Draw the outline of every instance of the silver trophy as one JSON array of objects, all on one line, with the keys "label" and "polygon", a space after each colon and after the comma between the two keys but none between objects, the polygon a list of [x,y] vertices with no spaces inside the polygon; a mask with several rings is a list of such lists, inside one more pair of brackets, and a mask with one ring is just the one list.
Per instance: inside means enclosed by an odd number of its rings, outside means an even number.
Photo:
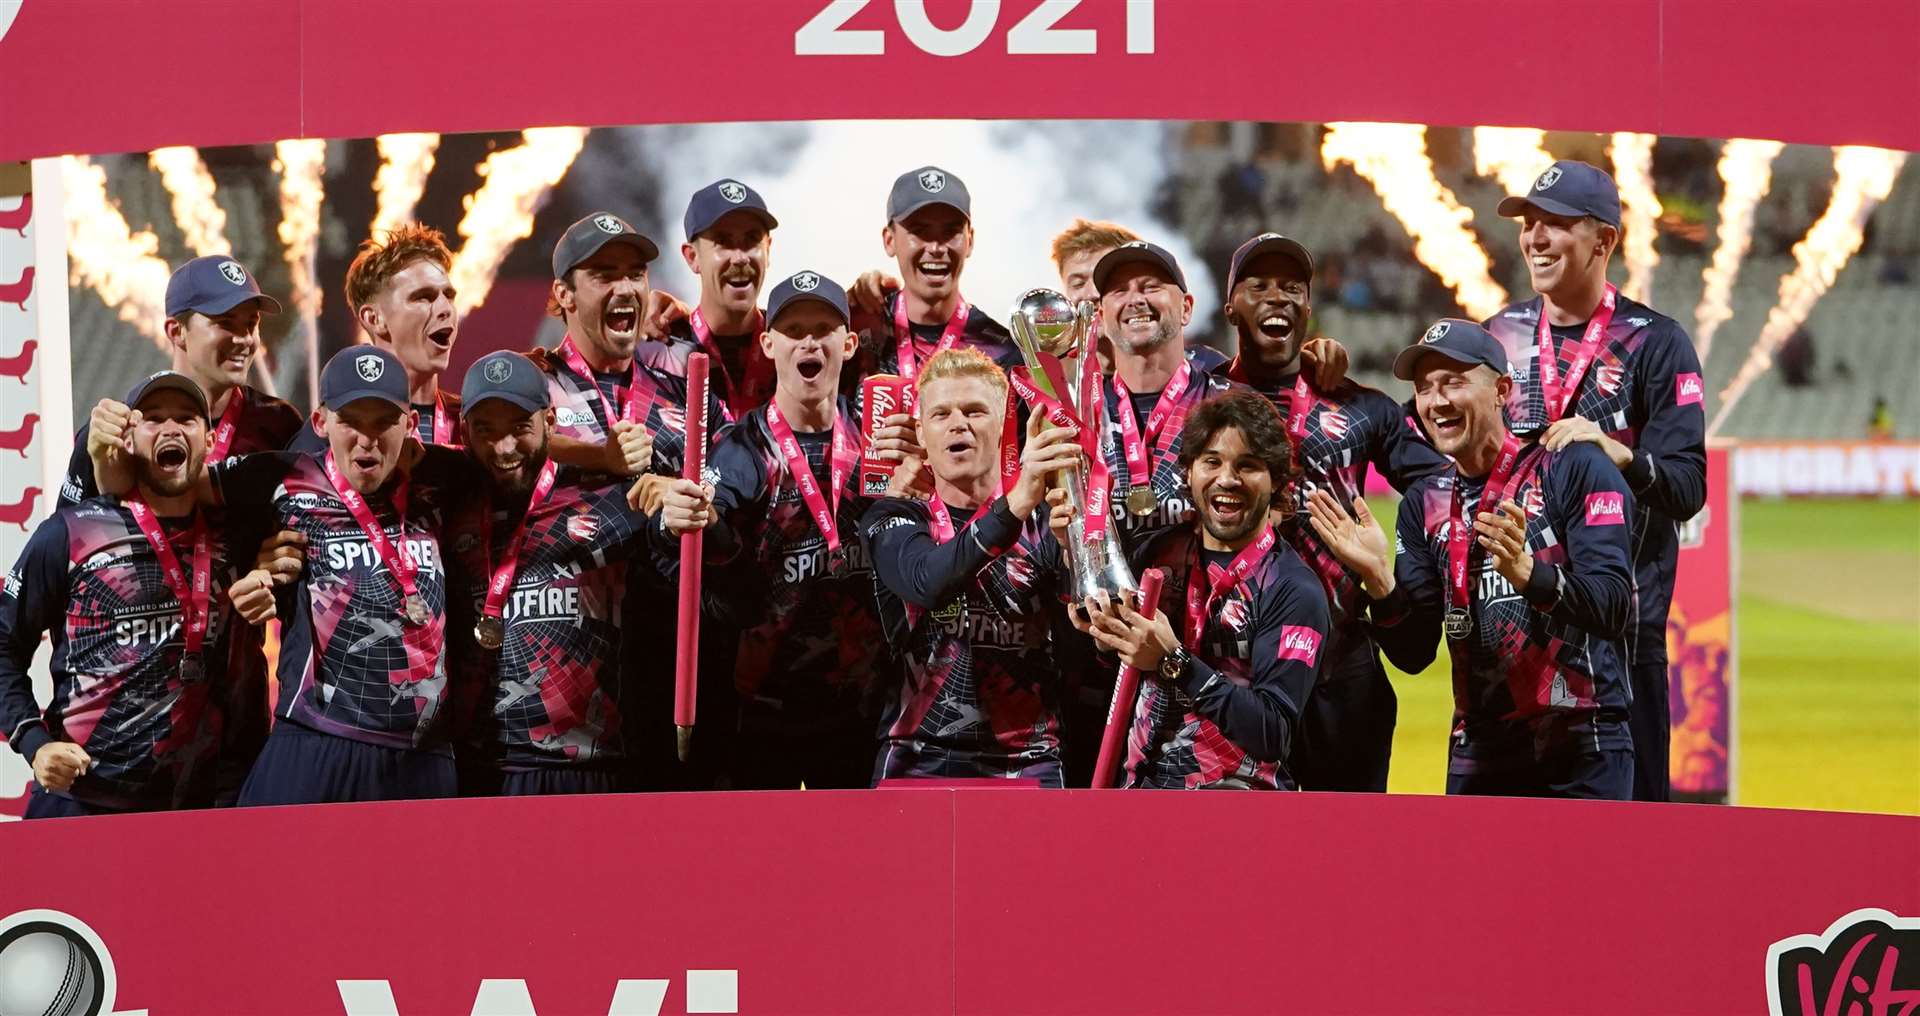
[{"label": "silver trophy", "polygon": [[[1056,399],[1084,424],[1096,432],[1103,457],[1107,452],[1111,433],[1105,401],[1096,390],[1089,406],[1077,404],[1086,379],[1098,366],[1091,338],[1096,308],[1090,300],[1075,307],[1062,293],[1047,289],[1032,289],[1020,298],[1011,314],[1011,332],[1036,387]],[[1085,471],[1077,467],[1063,471],[1053,481],[1066,489],[1074,516],[1069,525],[1068,559],[1076,602],[1089,596],[1117,599],[1125,592],[1137,599],[1138,584],[1113,533],[1111,517],[1104,537],[1091,543],[1086,540],[1088,498]],[[1057,391],[1049,378],[1048,360],[1059,364],[1059,374],[1071,391]]]}]

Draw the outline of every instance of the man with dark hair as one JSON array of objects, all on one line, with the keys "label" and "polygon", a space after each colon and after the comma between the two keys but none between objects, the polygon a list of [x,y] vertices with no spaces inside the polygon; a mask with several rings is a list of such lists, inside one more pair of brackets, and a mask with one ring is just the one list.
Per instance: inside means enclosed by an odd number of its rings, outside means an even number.
[{"label": "man with dark hair", "polygon": [[1455,711],[1447,792],[1463,794],[1629,798],[1635,761],[1627,725],[1628,687],[1621,637],[1633,621],[1629,529],[1633,501],[1619,472],[1593,443],[1574,442],[1554,450],[1511,433],[1502,415],[1512,390],[1505,348],[1478,324],[1451,319],[1438,322],[1394,360],[1395,376],[1412,381],[1416,407],[1438,450],[1455,459],[1452,468],[1413,483],[1400,503],[1395,552],[1389,566],[1386,540],[1360,500],[1350,513],[1324,490],[1310,500],[1313,526],[1327,547],[1362,578],[1377,640],[1395,665],[1412,674],[1426,668],[1443,633],[1452,659]]},{"label": "man with dark hair", "polygon": [[1506,351],[1515,371],[1506,409],[1516,433],[1536,435],[1548,451],[1558,452],[1575,443],[1593,444],[1626,477],[1636,510],[1631,520],[1636,622],[1627,634],[1626,649],[1631,679],[1630,717],[1636,760],[1633,770],[1635,800],[1667,800],[1669,723],[1665,626],[1676,578],[1679,525],[1698,513],[1706,501],[1704,380],[1691,341],[1678,322],[1619,294],[1606,278],[1607,264],[1620,239],[1620,202],[1616,184],[1604,171],[1582,162],[1561,160],[1542,173],[1527,194],[1504,198],[1499,214],[1521,219],[1520,245],[1537,298],[1512,305],[1484,322]]},{"label": "man with dark hair", "polygon": [[[119,451],[130,460],[135,483],[123,498],[100,496],[59,508],[37,528],[0,592],[0,732],[32,767],[34,783],[25,818],[55,817],[231,803],[265,733],[264,675],[245,658],[259,653],[227,603],[226,590],[235,573],[224,523],[197,506],[194,487],[206,461],[208,405],[197,383],[182,373],[162,370],[141,382],[127,398],[131,422]],[[52,701],[43,712],[35,700],[28,669],[44,634],[51,634]]]},{"label": "man with dark hair", "polygon": [[[207,441],[207,462],[218,462],[254,452],[280,449],[301,430],[302,416],[289,404],[246,385],[246,378],[263,344],[259,331],[262,315],[280,313],[280,303],[261,292],[253,274],[231,257],[214,255],[193,259],[172,273],[165,293],[165,332],[171,351],[171,370],[188,376],[207,396],[212,422]],[[86,427],[78,433],[60,499],[62,504],[75,505],[98,494]]]},{"label": "man with dark hair", "polygon": [[[1072,224],[1055,236],[1049,253],[1060,277],[1062,293],[1076,305],[1084,301],[1099,302],[1100,295],[1093,283],[1093,270],[1101,258],[1116,247],[1139,241],[1140,237],[1125,227],[1114,223],[1076,218]],[[1228,358],[1211,346],[1198,342],[1186,344],[1186,357],[1209,370],[1218,368]],[[1103,330],[1096,338],[1096,348],[1103,370],[1110,371],[1112,362],[1111,340]]]},{"label": "man with dark hair", "polygon": [[858,536],[860,519],[871,502],[859,494],[859,423],[839,391],[842,366],[855,348],[845,295],[836,283],[817,272],[803,271],[775,286],[768,302],[768,330],[760,341],[763,354],[776,370],[777,386],[771,402],[748,412],[714,452],[712,494],[687,480],[676,481],[665,499],[662,522],[671,538],[704,527],[709,607],[741,630],[732,677],[740,698],[739,729],[728,769],[735,789],[851,788],[870,785],[876,744],[874,699],[896,683],[874,598],[874,574]]},{"label": "man with dark hair", "polygon": [[730,424],[768,399],[774,390],[774,370],[759,347],[765,328],[758,301],[770,258],[771,231],[779,225],[756,190],[734,179],[721,179],[693,193],[682,220],[686,239],[679,250],[689,270],[698,277],[700,289],[697,305],[683,316],[675,316],[663,341],[642,341],[637,355],[646,363],[683,377],[688,354],[697,350],[708,353],[714,390]]},{"label": "man with dark hair", "polygon": [[464,792],[513,795],[610,792],[647,786],[662,774],[636,771],[634,741],[650,735],[663,742],[665,729],[638,729],[633,710],[642,699],[627,683],[644,670],[659,674],[657,647],[625,636],[630,578],[637,569],[650,567],[647,517],[628,506],[625,482],[561,466],[548,455],[553,422],[548,379],[530,359],[517,353],[496,351],[471,365],[462,384],[463,437],[479,474],[471,482],[488,490],[488,508],[472,539],[454,538],[455,575],[466,582],[449,613],[451,668],[466,671],[488,692],[459,745]]},{"label": "man with dark hair", "polygon": [[1318,686],[1307,703],[1292,770],[1304,790],[1385,792],[1398,704],[1365,622],[1364,598],[1358,577],[1329,552],[1305,520],[1305,497],[1315,490],[1327,491],[1348,510],[1362,497],[1370,464],[1398,490],[1447,466],[1447,460],[1422,439],[1400,405],[1385,393],[1347,381],[1322,387],[1303,365],[1302,349],[1312,317],[1313,257],[1301,243],[1273,232],[1251,238],[1236,250],[1230,262],[1225,317],[1238,333],[1239,354],[1224,373],[1266,397],[1286,424],[1295,496],[1278,505],[1280,532],[1319,576],[1329,595],[1333,625]]},{"label": "man with dark hair", "polygon": [[892,691],[874,778],[1036,778],[1045,786],[1062,786],[1058,713],[1061,678],[1053,660],[1051,621],[1064,570],[1060,547],[1046,532],[1048,520],[1035,512],[1044,501],[1046,477],[1081,460],[1074,429],[1047,425],[1045,414],[1032,415],[1018,484],[999,495],[998,452],[1008,384],[1002,370],[978,350],[950,349],[934,354],[919,374],[919,427],[935,489],[930,500],[888,498],[875,503],[862,520],[862,532],[878,581],[879,608],[889,641],[904,659],[902,682]]},{"label": "man with dark hair", "polygon": [[[1203,400],[1185,418],[1179,460],[1196,505],[1194,523],[1160,533],[1134,555],[1137,572],[1160,567],[1166,574],[1159,610],[1149,619],[1125,601],[1086,603],[1089,630],[1098,644],[1148,676],[1136,705],[1126,764],[1128,787],[1297,789],[1289,764],[1305,704],[1315,685],[1330,627],[1326,596],[1317,577],[1272,527],[1268,514],[1276,497],[1284,497],[1289,455],[1287,436],[1267,401],[1243,389]],[[1170,609],[1183,619],[1177,633],[1169,617]]]}]

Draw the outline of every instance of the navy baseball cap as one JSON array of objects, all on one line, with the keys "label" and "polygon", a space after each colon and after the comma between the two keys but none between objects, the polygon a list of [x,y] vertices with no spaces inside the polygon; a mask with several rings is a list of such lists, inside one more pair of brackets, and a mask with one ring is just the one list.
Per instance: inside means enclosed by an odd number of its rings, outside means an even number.
[{"label": "navy baseball cap", "polygon": [[732,179],[722,179],[695,192],[690,201],[683,219],[685,235],[688,243],[728,214],[735,211],[743,211],[755,215],[768,230],[778,227],[778,221],[769,211],[761,195],[751,187]]},{"label": "navy baseball cap", "polygon": [[249,300],[260,300],[262,313],[277,314],[283,309],[277,301],[261,292],[251,272],[233,258],[223,255],[210,255],[192,259],[171,274],[165,294],[165,312],[169,318],[190,311],[211,315],[222,314]]},{"label": "navy baseball cap", "polygon": [[375,398],[387,401],[405,410],[411,406],[409,385],[404,367],[395,355],[386,349],[369,345],[356,345],[345,348],[330,358],[323,370],[319,388],[320,402],[325,409],[337,411],[355,401],[365,398]]},{"label": "navy baseball cap", "polygon": [[963,182],[956,176],[938,167],[929,165],[904,173],[897,178],[892,187],[887,204],[887,216],[890,222],[902,220],[921,208],[933,204],[944,204],[956,209],[970,221],[971,217],[969,192]]},{"label": "navy baseball cap", "polygon": [[1420,341],[1403,349],[1396,357],[1393,364],[1393,375],[1402,380],[1412,380],[1414,367],[1422,356],[1437,353],[1456,363],[1470,366],[1485,365],[1503,375],[1509,374],[1509,361],[1504,347],[1486,330],[1476,323],[1462,319],[1441,319],[1427,329]]},{"label": "navy baseball cap", "polygon": [[1313,258],[1306,247],[1297,241],[1277,233],[1267,232],[1251,238],[1236,249],[1231,258],[1227,289],[1230,294],[1240,279],[1244,267],[1256,257],[1270,253],[1279,253],[1298,264],[1310,283],[1315,269]]},{"label": "navy baseball cap", "polygon": [[554,279],[564,279],[569,271],[591,257],[609,243],[619,242],[634,248],[641,256],[643,263],[649,263],[659,255],[657,245],[625,220],[610,213],[598,212],[586,216],[571,225],[556,245],[552,259]]},{"label": "navy baseball cap", "polygon": [[1095,265],[1092,272],[1092,280],[1096,290],[1104,294],[1107,282],[1115,270],[1122,265],[1135,262],[1143,262],[1159,266],[1183,292],[1187,290],[1186,280],[1173,255],[1164,248],[1146,241],[1133,241],[1113,249],[1103,256]]},{"label": "navy baseball cap", "polygon": [[843,288],[825,275],[812,271],[802,271],[777,284],[770,292],[766,314],[769,327],[777,320],[782,310],[798,302],[811,300],[825,304],[835,310],[845,321],[850,320],[848,300]]},{"label": "navy baseball cap", "polygon": [[178,391],[188,396],[196,405],[203,418],[209,416],[209,405],[205,393],[196,382],[184,374],[170,370],[162,370],[149,375],[135,386],[128,394],[125,405],[136,409],[147,397],[164,390]]},{"label": "navy baseball cap", "polygon": [[1621,222],[1621,205],[1617,186],[1612,177],[1598,167],[1576,160],[1561,160],[1555,162],[1536,179],[1527,195],[1505,197],[1496,208],[1502,217],[1519,217],[1531,206],[1555,215],[1568,216],[1588,216],[1618,228]]},{"label": "navy baseball cap", "polygon": [[481,358],[471,365],[465,375],[461,389],[462,415],[467,415],[480,403],[489,399],[501,399],[531,413],[548,408],[551,403],[546,377],[528,357],[512,351],[498,351]]}]

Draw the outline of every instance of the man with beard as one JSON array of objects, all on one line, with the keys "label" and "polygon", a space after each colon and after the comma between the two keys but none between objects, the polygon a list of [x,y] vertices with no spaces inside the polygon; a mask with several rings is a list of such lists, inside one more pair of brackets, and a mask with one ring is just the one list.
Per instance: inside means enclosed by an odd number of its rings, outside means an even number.
[{"label": "man with beard", "polygon": [[883,743],[873,778],[1033,778],[1048,786],[1062,786],[1057,711],[1061,679],[1052,653],[1051,618],[1065,571],[1060,548],[1047,532],[1048,518],[1034,511],[1044,503],[1046,477],[1081,460],[1075,429],[1048,425],[1044,413],[1031,416],[1019,481],[999,496],[998,451],[1008,383],[999,367],[977,350],[949,349],[933,355],[919,374],[919,428],[935,490],[930,500],[888,498],[875,503],[862,520],[863,534],[876,575],[881,616],[891,644],[904,659],[904,675],[886,710]]},{"label": "man with beard", "polygon": [[1298,789],[1289,761],[1301,727],[1302,710],[1316,683],[1330,626],[1326,597],[1318,578],[1272,527],[1268,516],[1275,496],[1284,497],[1290,454],[1283,426],[1267,401],[1241,389],[1200,403],[1185,419],[1179,461],[1196,504],[1195,523],[1161,533],[1135,555],[1136,568],[1161,567],[1167,577],[1160,599],[1182,618],[1177,634],[1165,607],[1148,618],[1123,601],[1087,601],[1089,630],[1098,644],[1154,679],[1143,683],[1128,743],[1127,786],[1170,789]]},{"label": "man with beard", "polygon": [[684,378],[687,355],[696,350],[710,355],[712,383],[728,424],[766,402],[774,388],[774,371],[759,347],[765,324],[757,302],[770,257],[771,231],[778,223],[757,191],[738,181],[725,178],[695,192],[682,219],[687,240],[681,247],[682,258],[700,281],[698,306],[672,321],[665,341],[642,341],[637,355],[646,363]]},{"label": "man with beard", "polygon": [[1305,496],[1316,490],[1328,491],[1348,512],[1362,496],[1370,464],[1398,491],[1447,466],[1447,461],[1422,439],[1398,403],[1385,393],[1349,382],[1319,387],[1302,367],[1302,349],[1310,316],[1314,262],[1304,245],[1278,234],[1265,232],[1237,248],[1229,265],[1226,319],[1237,331],[1239,354],[1224,373],[1267,398],[1286,425],[1295,496],[1277,504],[1279,532],[1317,573],[1330,599],[1333,625],[1318,685],[1306,703],[1291,769],[1303,790],[1385,792],[1398,703],[1367,629],[1360,579],[1329,552],[1305,520]]},{"label": "man with beard", "polygon": [[[38,527],[0,593],[0,732],[33,768],[34,783],[25,818],[55,817],[231,803],[265,733],[264,678],[240,660],[252,647],[226,603],[225,589],[234,576],[223,523],[197,507],[194,486],[205,462],[208,430],[206,396],[186,374],[162,370],[143,381],[126,397],[131,423],[119,436],[135,482],[124,498],[96,496],[58,509]],[[52,703],[43,713],[35,699],[28,670],[43,635],[51,633]]]},{"label": "man with beard", "polygon": [[1139,240],[1116,248],[1102,257],[1093,270],[1093,283],[1101,295],[1101,313],[1114,344],[1114,372],[1105,381],[1104,396],[1112,425],[1101,443],[1114,479],[1113,504],[1114,531],[1130,552],[1161,531],[1186,525],[1193,511],[1181,458],[1183,426],[1187,413],[1204,399],[1232,388],[1230,380],[1189,361],[1184,354],[1183,328],[1191,321],[1193,299],[1173,255],[1156,245]]},{"label": "man with beard", "polygon": [[[1061,280],[1061,290],[1075,305],[1087,301],[1098,303],[1101,296],[1093,283],[1093,267],[1110,251],[1125,244],[1140,241],[1140,237],[1127,228],[1114,223],[1076,218],[1073,223],[1053,239],[1050,253]],[[1228,359],[1213,347],[1200,343],[1186,345],[1186,357],[1209,371],[1217,368]],[[1112,362],[1111,340],[1103,331],[1097,338],[1097,351],[1104,371],[1110,371]]]},{"label": "man with beard", "polygon": [[[561,454],[562,439],[625,449],[626,472],[646,472],[630,495],[649,512],[657,511],[659,493],[681,470],[685,445],[686,379],[640,361],[636,353],[649,292],[648,265],[658,254],[657,245],[618,216],[602,212],[583,217],[568,229],[553,251],[549,312],[563,319],[567,332],[556,350],[535,350],[528,355],[546,374],[555,421],[551,453],[567,465],[573,460]],[[622,637],[642,646],[673,645],[677,612],[677,555],[651,554],[630,570]],[[637,736],[627,744],[634,765],[649,776],[648,786],[695,786],[710,781],[725,750],[723,725],[707,724],[697,729],[692,770],[677,764],[670,738]],[[733,706],[729,672],[736,633],[711,624],[702,632],[700,702],[707,715],[729,715]],[[673,683],[659,679],[658,670],[635,663],[627,681],[634,694],[623,713],[630,730],[662,729],[672,711]],[[710,393],[707,413],[712,443],[724,438],[723,410]]]},{"label": "man with beard", "polygon": [[[171,274],[165,296],[165,332],[171,351],[171,370],[186,375],[206,394],[214,421],[208,438],[207,461],[216,462],[254,452],[280,449],[301,430],[302,415],[289,404],[246,385],[247,374],[262,346],[260,325],[263,314],[281,312],[278,302],[261,292],[251,271],[227,256],[207,256],[191,260]],[[86,427],[77,435],[60,503],[77,504],[98,494]]]},{"label": "man with beard", "polygon": [[1514,380],[1507,408],[1516,432],[1537,433],[1548,451],[1560,452],[1573,443],[1589,443],[1602,450],[1628,482],[1636,509],[1631,524],[1637,619],[1626,640],[1631,686],[1630,720],[1635,750],[1634,798],[1667,801],[1670,727],[1665,630],[1677,570],[1678,526],[1698,513],[1706,502],[1704,389],[1701,368],[1688,334],[1672,319],[1621,295],[1606,280],[1607,263],[1620,240],[1620,203],[1616,184],[1606,173],[1586,163],[1562,160],[1543,172],[1527,195],[1505,197],[1497,211],[1521,219],[1520,244],[1537,298],[1512,305],[1484,322],[1513,362]]},{"label": "man with beard", "polygon": [[[201,501],[224,504],[233,514],[258,513],[305,537],[309,549],[301,576],[283,601],[277,721],[241,792],[239,804],[286,804],[450,796],[457,789],[446,720],[451,692],[442,652],[447,581],[439,537],[457,493],[459,453],[432,447],[418,469],[402,468],[417,422],[405,369],[393,352],[357,345],[334,355],[321,374],[318,418],[330,442],[324,454],[261,453],[209,469]],[[111,474],[110,450],[95,456],[103,477]]]},{"label": "man with beard", "polygon": [[854,788],[871,783],[877,717],[869,706],[874,695],[890,685],[892,670],[875,606],[872,571],[856,533],[869,501],[859,495],[860,421],[838,392],[842,366],[855,348],[844,291],[821,273],[804,271],[774,287],[761,352],[774,366],[778,384],[770,403],[747,413],[711,457],[716,477],[711,495],[691,481],[678,481],[666,498],[662,522],[671,537],[704,527],[710,602],[741,630],[733,678],[741,702],[738,738],[728,769],[735,789]]},{"label": "man with beard", "polygon": [[462,587],[449,614],[451,665],[491,693],[478,707],[483,716],[460,736],[462,779],[465,792],[512,795],[610,792],[644,786],[647,775],[631,770],[627,740],[648,733],[631,729],[623,712],[630,698],[623,684],[643,652],[658,661],[656,647],[622,637],[631,556],[647,551],[647,518],[627,506],[625,483],[595,479],[551,460],[547,450],[554,417],[547,378],[529,358],[513,352],[496,352],[470,366],[461,389],[466,447],[482,473],[471,480],[489,489],[489,505],[472,539],[453,539]]},{"label": "man with beard", "polygon": [[1451,319],[1438,322],[1394,360],[1395,376],[1413,382],[1416,408],[1437,449],[1455,460],[1447,470],[1415,482],[1401,502],[1391,566],[1385,539],[1361,501],[1353,504],[1357,519],[1324,490],[1309,500],[1313,526],[1327,548],[1362,579],[1377,640],[1397,667],[1416,674],[1430,664],[1443,631],[1452,660],[1455,714],[1448,775],[1448,793],[1628,799],[1635,763],[1627,720],[1629,696],[1621,638],[1633,621],[1629,528],[1633,500],[1620,473],[1595,443],[1576,441],[1554,448],[1520,439],[1502,417],[1513,387],[1504,346],[1477,324]]}]

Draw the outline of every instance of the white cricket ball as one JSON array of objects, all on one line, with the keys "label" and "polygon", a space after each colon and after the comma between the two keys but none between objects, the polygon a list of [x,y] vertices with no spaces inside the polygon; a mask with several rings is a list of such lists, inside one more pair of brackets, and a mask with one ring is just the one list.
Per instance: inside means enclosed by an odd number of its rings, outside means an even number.
[{"label": "white cricket ball", "polygon": [[0,951],[0,1016],[98,1016],[99,988],[82,942],[53,931],[33,931],[11,939]]}]

